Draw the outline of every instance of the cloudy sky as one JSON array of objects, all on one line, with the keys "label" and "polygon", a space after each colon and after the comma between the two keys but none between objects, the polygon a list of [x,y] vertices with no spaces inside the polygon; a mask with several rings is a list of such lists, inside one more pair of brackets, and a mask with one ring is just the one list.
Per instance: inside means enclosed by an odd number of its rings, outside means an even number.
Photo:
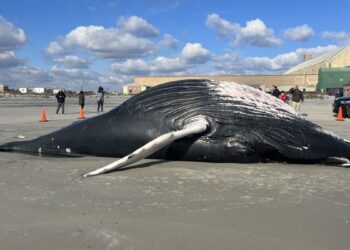
[{"label": "cloudy sky", "polygon": [[279,74],[302,61],[303,55],[307,53],[317,56],[346,45],[350,43],[350,0],[316,1],[247,0],[243,1],[227,0],[49,0],[0,0],[0,81],[12,88],[38,86],[79,90],[82,86],[86,90],[95,90],[100,84],[109,90],[120,90],[123,85],[133,82],[134,76],[265,74]]}]

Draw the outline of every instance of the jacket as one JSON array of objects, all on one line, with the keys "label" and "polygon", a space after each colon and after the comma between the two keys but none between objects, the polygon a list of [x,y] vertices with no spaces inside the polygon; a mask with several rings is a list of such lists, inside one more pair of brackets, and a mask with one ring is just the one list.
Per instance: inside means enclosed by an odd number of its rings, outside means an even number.
[{"label": "jacket", "polygon": [[103,91],[101,92],[97,92],[96,97],[97,101],[100,102],[104,102],[104,92]]},{"label": "jacket", "polygon": [[59,103],[64,103],[65,101],[66,96],[63,91],[59,91],[56,95],[56,98]]},{"label": "jacket", "polygon": [[85,99],[85,98],[84,94],[80,93],[79,94],[79,105],[84,105]]},{"label": "jacket", "polygon": [[292,100],[293,102],[297,102],[304,101],[303,94],[303,92],[301,90],[297,89],[293,89],[291,92],[292,96]]}]

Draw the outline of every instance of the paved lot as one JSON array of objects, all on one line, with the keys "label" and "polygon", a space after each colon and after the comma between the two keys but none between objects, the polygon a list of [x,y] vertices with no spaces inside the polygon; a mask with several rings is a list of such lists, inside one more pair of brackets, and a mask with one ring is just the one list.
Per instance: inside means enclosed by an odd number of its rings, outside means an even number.
[{"label": "paved lot", "polygon": [[[114,159],[93,157],[71,158],[40,157],[24,154],[1,152],[0,157],[0,249],[350,249],[350,169],[320,165],[264,164],[223,164],[143,160],[132,169],[90,178],[82,178],[82,174],[109,163]],[[30,139],[50,132],[76,121],[79,111],[76,99],[68,99],[65,115],[55,115],[55,100],[51,98],[4,98],[0,99],[0,143],[16,140],[18,136]],[[332,99],[319,100],[306,100],[301,111],[315,122],[344,138],[350,139],[348,131],[350,120],[337,123],[331,113]],[[87,98],[86,117],[96,116],[96,106],[93,98]],[[106,100],[107,111],[126,99],[114,97]],[[45,107],[49,123],[39,123],[41,105]]]}]

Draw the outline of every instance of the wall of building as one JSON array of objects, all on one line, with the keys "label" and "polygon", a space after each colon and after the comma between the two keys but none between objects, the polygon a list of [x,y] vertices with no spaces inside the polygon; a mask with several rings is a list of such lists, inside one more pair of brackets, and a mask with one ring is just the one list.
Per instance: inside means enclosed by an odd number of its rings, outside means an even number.
[{"label": "wall of building", "polygon": [[276,85],[280,87],[290,87],[298,85],[302,88],[312,89],[314,90],[318,81],[318,73],[310,75],[250,75],[228,76],[184,76],[180,77],[172,76],[146,77],[135,77],[134,80],[135,83],[142,84],[148,86],[154,86],[168,82],[173,81],[187,79],[209,79],[225,81],[230,81],[235,82],[240,84],[253,85],[258,85],[264,89],[268,89],[272,87],[272,85]]},{"label": "wall of building", "polygon": [[8,86],[4,85],[5,84],[0,84],[0,93],[3,93],[7,91],[8,90]]}]

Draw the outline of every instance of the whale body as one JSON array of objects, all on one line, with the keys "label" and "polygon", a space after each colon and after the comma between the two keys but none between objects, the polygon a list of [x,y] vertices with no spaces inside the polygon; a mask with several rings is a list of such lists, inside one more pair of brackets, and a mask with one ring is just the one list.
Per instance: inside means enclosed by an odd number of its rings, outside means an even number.
[{"label": "whale body", "polygon": [[165,134],[181,130],[198,121],[205,123],[200,130],[192,134],[183,135],[150,152],[146,157],[158,159],[193,161],[250,163],[257,162],[263,162],[267,160],[289,162],[311,163],[323,161],[330,157],[350,157],[350,144],[346,141],[297,114],[289,105],[274,97],[260,90],[247,86],[229,82],[202,79],[194,80],[190,79],[172,82],[157,86],[143,92],[129,99],[119,106],[104,114],[75,123],[51,133],[32,140],[11,142],[0,146],[0,151],[17,151],[46,154],[73,155],[88,155],[114,157],[123,157],[130,154],[151,141]]}]

